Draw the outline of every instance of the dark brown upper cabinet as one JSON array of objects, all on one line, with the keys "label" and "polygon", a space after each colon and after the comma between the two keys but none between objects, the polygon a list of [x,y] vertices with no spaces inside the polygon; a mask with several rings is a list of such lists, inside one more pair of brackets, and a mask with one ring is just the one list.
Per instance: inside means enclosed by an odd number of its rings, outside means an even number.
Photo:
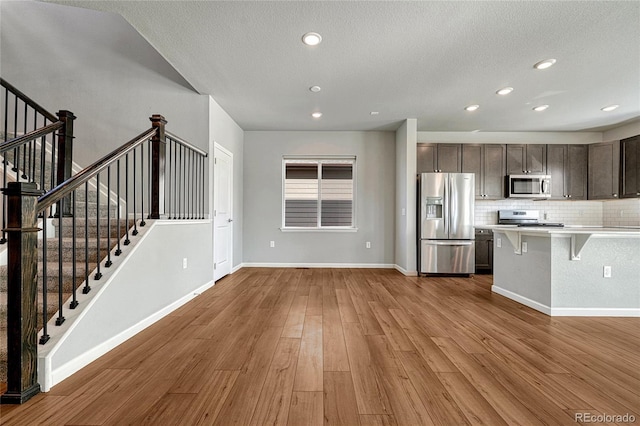
[{"label": "dark brown upper cabinet", "polygon": [[506,175],[537,174],[546,174],[546,145],[542,144],[507,144]]},{"label": "dark brown upper cabinet", "polygon": [[620,143],[621,158],[620,185],[621,197],[630,198],[640,197],[640,135],[621,140]]},{"label": "dark brown upper cabinet", "polygon": [[547,145],[547,172],[551,177],[551,199],[562,200],[584,200],[587,196],[587,169],[588,145],[564,145]]},{"label": "dark brown upper cabinet", "polygon": [[475,173],[475,199],[491,200],[504,198],[503,194],[506,156],[506,146],[502,144],[462,144],[462,164],[461,171],[465,173]]},{"label": "dark brown upper cabinet", "polygon": [[461,172],[461,144],[418,144],[417,151],[417,173],[438,172]]},{"label": "dark brown upper cabinet", "polygon": [[597,143],[589,145],[588,163],[588,199],[592,200],[601,199],[614,199],[619,198],[620,143],[617,140],[612,142]]}]

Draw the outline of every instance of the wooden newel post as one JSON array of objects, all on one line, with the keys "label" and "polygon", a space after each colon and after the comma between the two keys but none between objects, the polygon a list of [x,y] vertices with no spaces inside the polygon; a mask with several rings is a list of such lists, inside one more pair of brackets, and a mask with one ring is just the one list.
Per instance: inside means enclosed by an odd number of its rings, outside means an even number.
[{"label": "wooden newel post", "polygon": [[[72,173],[73,153],[73,121],[77,118],[71,111],[62,110],[57,113],[59,120],[63,122],[64,126],[60,130],[58,134],[58,140],[57,149],[58,153],[56,182],[53,188],[71,177]],[[68,217],[72,216],[71,196],[67,196],[63,205],[62,216]]]},{"label": "wooden newel post", "polygon": [[38,260],[37,245],[37,221],[36,208],[37,198],[44,193],[33,183],[9,182],[8,187],[1,190],[7,197],[7,226],[5,230],[8,236],[8,268],[7,273],[8,287],[7,310],[8,373],[7,390],[0,398],[2,404],[21,404],[40,392],[40,386],[37,381],[37,264]]},{"label": "wooden newel post", "polygon": [[150,119],[156,131],[151,141],[151,201],[149,218],[154,219],[160,219],[165,214],[165,157],[166,153],[165,126],[167,122],[163,116],[155,113]]}]

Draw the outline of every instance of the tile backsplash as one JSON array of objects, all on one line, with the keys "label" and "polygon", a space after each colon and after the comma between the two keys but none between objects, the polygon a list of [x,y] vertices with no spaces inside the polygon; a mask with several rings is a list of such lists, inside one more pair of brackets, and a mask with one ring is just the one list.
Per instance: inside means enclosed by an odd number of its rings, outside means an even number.
[{"label": "tile backsplash", "polygon": [[603,226],[640,226],[640,199],[635,198],[633,199],[626,199],[603,202]]},{"label": "tile backsplash", "polygon": [[497,211],[507,209],[517,209],[540,210],[540,220],[551,222],[560,222],[570,225],[597,226],[640,226],[640,199],[633,199],[602,201],[539,201],[506,199],[489,201],[476,200],[475,207],[475,224],[480,225],[497,224]]}]

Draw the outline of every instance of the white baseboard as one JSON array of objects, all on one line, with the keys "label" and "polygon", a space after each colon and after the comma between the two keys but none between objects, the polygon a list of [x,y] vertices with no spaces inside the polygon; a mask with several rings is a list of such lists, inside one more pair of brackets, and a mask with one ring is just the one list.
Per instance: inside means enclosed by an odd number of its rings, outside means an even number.
[{"label": "white baseboard", "polygon": [[552,311],[551,316],[574,316],[597,317],[640,317],[640,309],[634,308],[574,308],[570,307],[566,308],[555,308],[555,307],[550,310]]},{"label": "white baseboard", "polygon": [[417,271],[409,271],[403,268],[396,264],[395,266],[394,264],[394,269],[395,269],[402,273],[403,275],[408,276],[418,276],[418,275]]},{"label": "white baseboard", "polygon": [[243,267],[254,267],[277,268],[356,268],[389,269],[393,269],[395,265],[389,264],[372,264],[338,263],[256,263],[251,262],[242,264]]},{"label": "white baseboard", "polygon": [[245,265],[244,263],[240,263],[231,269],[230,274],[232,274],[243,268]]},{"label": "white baseboard", "polygon": [[533,300],[504,289],[495,285],[492,285],[491,290],[496,293],[529,307],[543,313],[547,315],[551,315],[551,309],[550,307]]},{"label": "white baseboard", "polygon": [[493,292],[499,294],[529,307],[550,316],[574,316],[597,317],[640,317],[640,309],[636,308],[586,308],[564,307],[550,307],[494,285],[491,288]]},{"label": "white baseboard", "polygon": [[[135,335],[164,317],[201,294],[201,293],[214,286],[214,282],[210,281],[160,310],[120,333],[52,371],[47,375],[49,379],[45,385],[41,384],[44,392],[49,391],[51,387],[62,381]],[[39,358],[40,363],[39,368],[47,368],[51,369],[50,358]]]}]

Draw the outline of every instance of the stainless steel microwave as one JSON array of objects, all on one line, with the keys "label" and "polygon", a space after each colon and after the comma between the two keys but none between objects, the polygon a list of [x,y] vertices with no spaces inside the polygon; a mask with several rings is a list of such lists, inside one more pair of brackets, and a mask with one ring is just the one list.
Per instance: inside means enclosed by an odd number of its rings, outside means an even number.
[{"label": "stainless steel microwave", "polygon": [[525,198],[529,199],[540,198],[550,198],[551,194],[551,176],[547,175],[509,175],[507,178],[507,194],[509,198]]}]

